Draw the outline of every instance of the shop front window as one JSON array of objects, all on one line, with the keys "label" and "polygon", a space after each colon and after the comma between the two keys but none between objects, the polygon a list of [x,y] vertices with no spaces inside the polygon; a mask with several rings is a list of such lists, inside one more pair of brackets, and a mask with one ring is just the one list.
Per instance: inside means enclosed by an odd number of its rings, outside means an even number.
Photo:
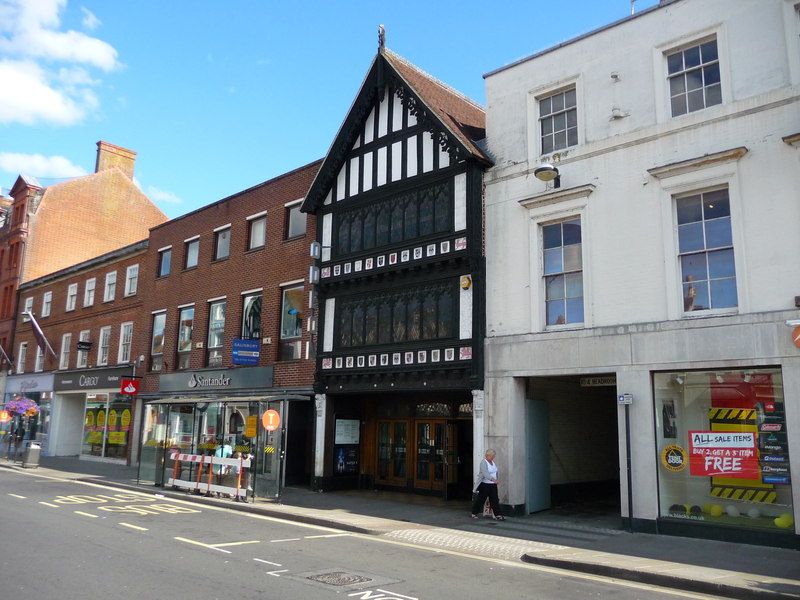
[{"label": "shop front window", "polygon": [[106,457],[110,458],[125,459],[127,454],[132,425],[132,413],[130,400],[121,396],[110,396],[106,394],[87,394],[85,406],[83,442],[81,451],[84,456]]},{"label": "shop front window", "polygon": [[658,473],[660,501],[660,516],[666,519],[680,519],[726,527],[752,528],[793,532],[793,514],[789,456],[781,369],[752,369],[658,373],[654,375],[656,430],[659,459]]}]

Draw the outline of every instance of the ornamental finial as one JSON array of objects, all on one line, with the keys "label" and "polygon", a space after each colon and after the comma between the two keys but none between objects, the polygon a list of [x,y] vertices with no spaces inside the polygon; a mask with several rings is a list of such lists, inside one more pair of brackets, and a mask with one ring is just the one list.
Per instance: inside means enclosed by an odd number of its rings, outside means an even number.
[{"label": "ornamental finial", "polygon": [[381,51],[385,46],[385,39],[386,35],[385,32],[385,28],[383,24],[378,25],[378,47]]}]

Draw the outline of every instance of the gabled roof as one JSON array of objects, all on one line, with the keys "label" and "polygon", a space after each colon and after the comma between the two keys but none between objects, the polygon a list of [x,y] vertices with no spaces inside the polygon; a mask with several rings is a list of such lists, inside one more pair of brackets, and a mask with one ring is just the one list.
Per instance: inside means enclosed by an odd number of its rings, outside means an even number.
[{"label": "gabled roof", "polygon": [[468,156],[486,165],[491,165],[492,161],[477,142],[485,137],[485,113],[482,107],[464,95],[423,71],[399,55],[382,47],[373,60],[366,77],[316,176],[302,207],[303,212],[313,212],[320,206],[340,167],[353,145],[371,108],[371,104],[377,94],[381,94],[388,84],[401,88],[403,104],[412,111],[425,129],[433,131],[436,141],[444,141],[440,136],[448,137],[449,147],[464,157]]}]

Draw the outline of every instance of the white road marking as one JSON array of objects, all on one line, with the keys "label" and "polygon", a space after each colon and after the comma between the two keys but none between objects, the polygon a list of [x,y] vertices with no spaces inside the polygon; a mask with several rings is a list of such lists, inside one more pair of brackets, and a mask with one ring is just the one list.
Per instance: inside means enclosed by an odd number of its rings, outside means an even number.
[{"label": "white road marking", "polygon": [[200,546],[206,548],[229,554],[231,554],[231,551],[220,548],[216,548],[213,546],[200,542],[180,537],[174,537],[174,539],[180,541],[191,544]]},{"label": "white road marking", "polygon": [[131,524],[123,522],[120,522],[119,525],[133,529],[141,531],[148,531],[148,529],[146,528]]},{"label": "white road marking", "polygon": [[288,538],[286,539],[282,539],[270,540],[270,543],[276,543],[294,541],[300,541],[301,538]]},{"label": "white road marking", "polygon": [[376,591],[386,594],[388,594],[394,597],[403,598],[405,598],[409,600],[419,600],[419,599],[415,597],[411,597],[400,594],[396,592],[392,592],[385,590],[377,588],[376,587]]},{"label": "white road marking", "polygon": [[274,566],[281,567],[282,565],[283,564],[276,563],[261,559],[257,558],[252,559],[256,561]]},{"label": "white road marking", "polygon": [[89,513],[81,511],[72,511],[76,514],[92,518],[100,518],[98,517],[100,516]]},{"label": "white road marking", "polygon": [[283,569],[281,570],[267,572],[267,574],[275,577],[279,577],[280,575],[278,574],[288,572],[288,569]]},{"label": "white road marking", "polygon": [[223,543],[213,544],[209,546],[216,548],[231,546],[236,546],[240,545],[260,543],[260,540],[254,540],[252,541],[247,541],[235,542]]},{"label": "white road marking", "polygon": [[333,538],[353,535],[349,533],[338,533],[336,534],[326,534],[320,535],[304,536],[304,539],[312,539],[329,538]]},{"label": "white road marking", "polygon": [[8,495],[19,499],[26,499],[26,497],[21,495],[10,493],[8,493]]},{"label": "white road marking", "polygon": [[60,508],[58,505],[42,501],[40,501],[39,504],[55,508]]}]

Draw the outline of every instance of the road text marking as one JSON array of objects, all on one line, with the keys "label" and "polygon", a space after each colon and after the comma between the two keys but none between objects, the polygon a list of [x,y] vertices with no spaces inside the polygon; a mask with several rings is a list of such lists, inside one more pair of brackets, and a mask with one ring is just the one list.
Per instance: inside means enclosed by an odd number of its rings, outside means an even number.
[{"label": "road text marking", "polygon": [[283,569],[281,570],[267,572],[267,574],[276,577],[280,577],[280,575],[278,574],[288,572],[288,569]]},{"label": "road text marking", "polygon": [[282,565],[283,564],[276,563],[261,559],[257,558],[254,558],[253,560],[266,564],[273,566],[281,567]]},{"label": "road text marking", "polygon": [[26,499],[26,497],[21,495],[10,493],[8,493],[8,495],[19,499]]},{"label": "road text marking", "polygon": [[180,541],[194,545],[196,545],[221,552],[231,554],[231,551],[220,548],[215,548],[214,546],[203,543],[185,538],[179,537],[174,537],[174,539]]},{"label": "road text marking", "polygon": [[81,511],[74,511],[74,513],[80,515],[92,518],[100,518],[98,517],[100,516],[89,513]]},{"label": "road text marking", "polygon": [[57,505],[42,501],[40,501],[39,504],[55,508],[61,508]]},{"label": "road text marking", "polygon": [[141,531],[148,531],[148,529],[146,528],[123,522],[120,522],[119,525],[133,529]]}]

